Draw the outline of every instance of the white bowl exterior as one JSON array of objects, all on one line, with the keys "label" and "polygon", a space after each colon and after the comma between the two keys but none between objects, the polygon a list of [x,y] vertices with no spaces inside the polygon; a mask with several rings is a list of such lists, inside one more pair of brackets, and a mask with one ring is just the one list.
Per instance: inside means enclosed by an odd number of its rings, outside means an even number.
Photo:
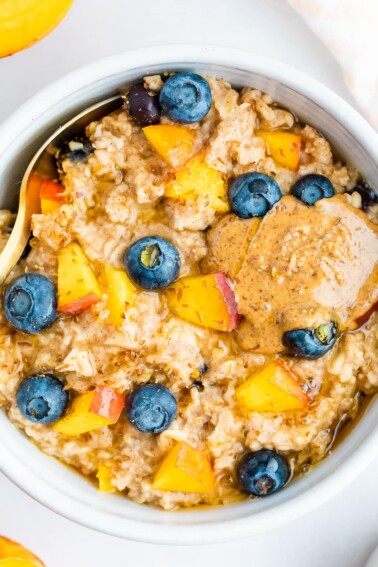
[{"label": "white bowl exterior", "polygon": [[[42,91],[19,109],[0,129],[0,207],[12,206],[23,171],[35,151],[55,128],[84,107],[117,92],[139,77],[168,70],[192,70],[225,78],[236,86],[251,86],[270,93],[275,100],[294,111],[301,119],[315,126],[329,139],[340,154],[354,164],[369,182],[378,186],[378,135],[354,109],[324,86],[290,67],[245,52],[220,47],[178,45],[152,48],[117,55],[97,62],[72,73]],[[141,506],[119,496],[102,494],[88,481],[40,451],[0,412],[0,468],[8,477],[29,494],[53,510],[86,526],[120,537],[154,543],[189,544],[221,542],[264,531],[286,522],[318,506],[340,490],[366,467],[378,451],[378,398],[371,401],[365,414],[342,444],[310,474],[297,480],[280,492],[266,499],[224,507],[168,513],[148,506]]]}]

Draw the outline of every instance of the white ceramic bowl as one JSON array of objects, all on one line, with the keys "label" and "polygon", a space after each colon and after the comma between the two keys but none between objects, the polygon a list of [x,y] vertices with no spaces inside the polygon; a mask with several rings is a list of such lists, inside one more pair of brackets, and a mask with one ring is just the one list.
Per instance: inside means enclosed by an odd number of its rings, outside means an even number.
[{"label": "white ceramic bowl", "polygon": [[[131,81],[143,76],[169,70],[192,70],[226,78],[236,86],[252,86],[270,93],[274,99],[323,132],[342,156],[356,165],[368,181],[378,186],[378,135],[357,112],[327,88],[292,68],[242,51],[208,46],[181,46],[158,47],[115,55],[75,71],[42,91],[19,109],[0,129],[0,207],[12,206],[15,201],[18,184],[27,163],[36,149],[56,127],[85,106],[121,90]],[[145,542],[179,544],[222,542],[268,530],[315,508],[339,491],[365,468],[378,451],[378,399],[372,400],[366,413],[343,443],[310,474],[296,481],[280,492],[265,499],[219,508],[167,513],[151,507],[138,505],[120,496],[102,494],[89,482],[41,452],[0,413],[0,468],[9,478],[30,495],[53,510],[82,524],[112,535]]]}]

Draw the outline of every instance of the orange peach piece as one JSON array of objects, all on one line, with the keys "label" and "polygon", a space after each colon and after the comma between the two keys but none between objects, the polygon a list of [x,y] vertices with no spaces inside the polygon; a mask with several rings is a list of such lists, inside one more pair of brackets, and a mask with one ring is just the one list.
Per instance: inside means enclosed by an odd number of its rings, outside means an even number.
[{"label": "orange peach piece", "polygon": [[111,484],[111,478],[110,469],[107,464],[102,463],[98,467],[96,477],[98,480],[98,490],[102,492],[111,493],[116,492],[116,488]]},{"label": "orange peach piece", "polygon": [[64,198],[61,196],[65,189],[60,183],[54,181],[46,180],[42,183],[40,190],[41,208],[42,214],[48,214],[58,209],[64,202]]},{"label": "orange peach piece", "polygon": [[290,132],[280,130],[270,131],[256,130],[256,136],[263,138],[267,145],[269,153],[277,163],[291,170],[295,171],[298,169],[301,149],[301,136]]},{"label": "orange peach piece", "polygon": [[168,454],[162,462],[158,470],[155,475],[152,486],[155,490],[196,493],[212,493],[215,487],[215,477],[210,463],[205,454],[184,442],[179,442]]},{"label": "orange peach piece", "polygon": [[137,290],[129,278],[124,270],[117,269],[109,265],[104,265],[102,271],[100,282],[103,292],[107,294],[107,308],[109,311],[109,319],[111,323],[117,327],[120,327],[124,321],[124,314],[126,309],[134,304],[137,294]]},{"label": "orange peach piece", "polygon": [[[7,567],[45,567],[44,563],[37,557],[35,555],[20,544],[2,536],[0,536],[0,565]],[[19,561],[13,565],[10,561]]]},{"label": "orange peach piece", "polygon": [[200,152],[190,159],[183,168],[179,170],[174,180],[169,181],[166,185],[165,196],[175,199],[186,200],[194,200],[198,197],[201,197],[209,202],[210,207],[219,212],[225,212],[229,211],[227,187],[223,175],[217,170],[211,167],[205,162],[204,156]]},{"label": "orange peach piece", "polygon": [[221,331],[233,331],[237,326],[239,317],[238,316],[237,305],[234,293],[226,276],[222,271],[217,273],[182,278],[177,281],[167,288],[167,296],[168,306],[172,313],[183,319],[206,328],[209,328]]},{"label": "orange peach piece", "polygon": [[254,374],[236,389],[236,397],[237,403],[241,409],[250,412],[282,412],[290,410],[301,409],[307,407],[310,401],[309,397],[303,392],[292,373],[277,361],[273,361],[260,371]]},{"label": "orange peach piece", "polygon": [[66,315],[72,315],[80,313],[100,301],[101,297],[101,291],[95,275],[80,245],[75,242],[73,242],[58,252],[58,310]]},{"label": "orange peach piece", "polygon": [[118,420],[125,405],[125,396],[116,392],[113,388],[104,386],[97,386],[95,389],[92,401],[90,406],[89,411],[112,421],[112,423],[116,423]]},{"label": "orange peach piece", "polygon": [[13,54],[32,45],[41,39],[49,33],[57,26],[67,13],[73,3],[73,0],[29,0],[1,0],[0,15],[0,58]]},{"label": "orange peach piece", "polygon": [[90,391],[88,392],[77,396],[73,401],[65,416],[55,423],[52,427],[54,431],[69,436],[77,436],[82,434],[114,423],[113,421],[90,411],[90,408],[96,391]]},{"label": "orange peach piece", "polygon": [[155,151],[170,165],[175,169],[181,168],[193,154],[196,137],[195,132],[188,128],[176,125],[151,125],[142,129],[147,139]]}]

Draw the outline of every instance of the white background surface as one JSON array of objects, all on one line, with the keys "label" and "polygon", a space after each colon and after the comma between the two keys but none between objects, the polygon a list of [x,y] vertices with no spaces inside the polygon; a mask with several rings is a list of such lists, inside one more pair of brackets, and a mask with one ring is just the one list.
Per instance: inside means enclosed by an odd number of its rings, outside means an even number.
[{"label": "white background surface", "polygon": [[[42,87],[72,69],[103,56],[124,50],[165,43],[184,42],[212,43],[242,48],[284,61],[314,76],[351,102],[350,96],[343,83],[340,69],[324,47],[283,0],[76,0],[74,8],[55,32],[31,49],[0,61],[0,122],[24,101]],[[242,541],[219,545],[187,548],[145,545],[120,540],[96,533],[59,517],[32,500],[0,475],[0,533],[20,541],[39,555],[49,567],[121,567],[125,566],[152,567],[199,567],[215,564],[219,567],[250,565],[256,567],[362,567],[378,540],[378,458],[369,469],[337,497],[310,515],[271,532]]]}]

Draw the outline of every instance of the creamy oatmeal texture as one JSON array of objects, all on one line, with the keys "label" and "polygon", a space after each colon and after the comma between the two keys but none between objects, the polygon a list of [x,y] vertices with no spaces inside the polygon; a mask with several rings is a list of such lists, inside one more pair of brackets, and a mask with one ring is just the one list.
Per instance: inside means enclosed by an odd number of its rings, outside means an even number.
[{"label": "creamy oatmeal texture", "polygon": [[[10,417],[44,452],[94,478],[102,464],[107,466],[111,486],[139,503],[149,503],[169,510],[196,505],[234,502],[242,497],[235,478],[236,463],[247,450],[272,449],[285,455],[295,475],[323,459],[332,443],[337,424],[357,416],[364,395],[378,391],[378,313],[373,313],[365,323],[361,318],[378,299],[378,247],[377,240],[378,204],[362,212],[360,193],[352,191],[358,180],[356,169],[336,159],[328,142],[312,126],[299,124],[289,111],[278,108],[270,96],[247,87],[237,93],[226,81],[207,76],[214,102],[204,120],[185,126],[196,135],[191,155],[201,152],[207,165],[217,170],[226,181],[255,170],[275,178],[284,196],[261,221],[241,219],[211,207],[207,196],[180,200],[164,196],[167,184],[175,178],[176,171],[153,149],[141,127],[122,109],[89,126],[86,132],[95,150],[85,161],[62,160],[63,204],[52,212],[33,216],[31,252],[15,269],[7,281],[24,272],[39,272],[57,283],[57,253],[72,242],[79,243],[100,282],[103,264],[122,270],[124,250],[141,237],[153,235],[167,239],[179,250],[181,265],[179,278],[222,270],[230,277],[242,318],[236,331],[223,332],[195,325],[170,313],[165,292],[138,290],[133,305],[125,305],[122,325],[110,324],[106,292],[99,302],[76,316],[60,316],[49,329],[33,336],[14,330],[1,312],[0,397]],[[61,379],[74,397],[98,386],[107,386],[126,396],[137,386],[151,381],[167,386],[178,400],[178,413],[169,428],[157,435],[143,433],[134,428],[122,413],[117,423],[75,436],[62,435],[51,426],[29,422],[19,410],[14,396],[21,381],[31,374],[50,372]],[[235,389],[278,355],[310,399],[308,407],[282,412],[243,412],[237,407]],[[202,452],[211,463],[217,481],[212,494],[156,490],[151,483],[160,464],[176,443],[183,441]],[[300,327],[315,327],[336,318],[341,332],[330,352],[315,361],[286,355],[281,340],[283,331]],[[274,159],[258,131],[285,130],[301,137],[300,167],[291,170]],[[289,194],[296,180],[310,173],[326,175],[338,194],[309,208]],[[0,224],[5,235],[13,216],[2,210]],[[160,77],[148,78],[149,87],[159,90],[162,85]],[[248,288],[262,284],[255,304]],[[319,300],[307,301],[316,287]],[[289,239],[299,238],[299,249]],[[165,116],[160,124],[172,124]],[[265,300],[268,289],[272,300]]]}]

